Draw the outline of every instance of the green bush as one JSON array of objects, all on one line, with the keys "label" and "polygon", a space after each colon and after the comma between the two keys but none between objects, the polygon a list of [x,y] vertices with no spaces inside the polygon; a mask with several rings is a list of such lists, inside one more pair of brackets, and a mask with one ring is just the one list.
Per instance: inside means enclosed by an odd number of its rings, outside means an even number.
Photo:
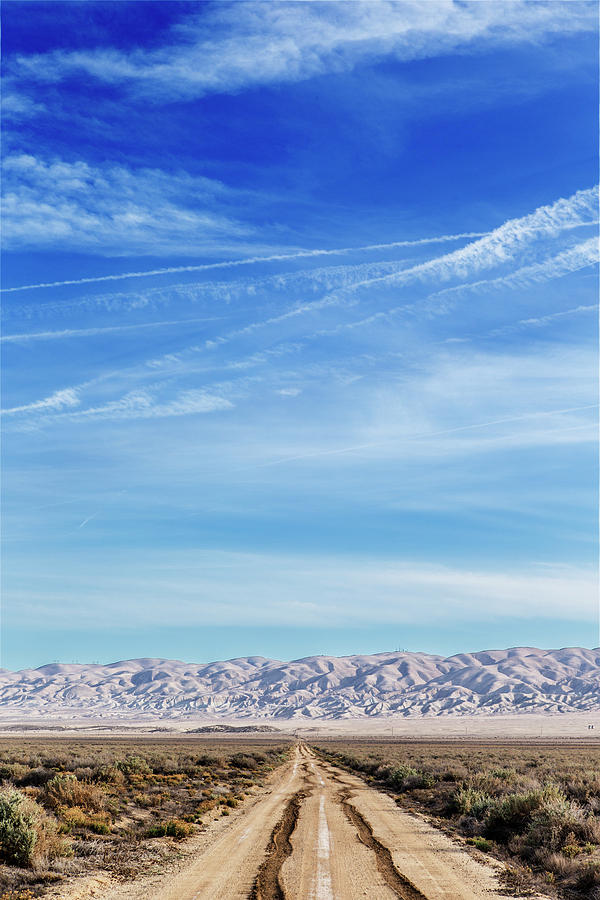
[{"label": "green bush", "polygon": [[431,774],[422,772],[410,766],[404,765],[400,765],[386,772],[384,779],[390,786],[399,791],[408,791],[421,788],[431,788],[435,785],[436,781],[435,777]]},{"label": "green bush", "polygon": [[49,817],[41,806],[17,789],[5,789],[0,792],[0,859],[7,864],[28,867],[46,863],[56,857],[68,855],[71,850],[65,839],[59,836],[57,823]]},{"label": "green bush", "polygon": [[17,763],[6,763],[0,765],[0,780],[10,780],[17,781],[24,777],[29,771],[27,766]]},{"label": "green bush", "polygon": [[27,813],[24,807],[25,796],[17,790],[4,792],[0,799],[0,853],[4,862],[25,867],[31,864],[37,839],[37,833],[33,817]]},{"label": "green bush", "polygon": [[586,818],[583,810],[579,805],[567,800],[563,797],[551,800],[543,804],[532,817],[527,836],[527,844],[531,847],[543,847],[548,850],[553,851],[564,850],[565,845],[572,849],[576,844],[576,840],[586,837]]},{"label": "green bush", "polygon": [[389,774],[388,779],[391,785],[395,787],[401,787],[405,779],[409,777],[413,777],[419,774],[415,768],[407,765],[401,765],[392,769]]},{"label": "green bush", "polygon": [[494,803],[493,799],[489,794],[471,787],[465,787],[458,790],[454,798],[454,804],[458,812],[464,815],[470,815],[477,819],[482,820]]},{"label": "green bush", "polygon": [[132,755],[116,762],[116,767],[127,776],[136,775],[147,775],[152,773],[147,761],[143,757]]},{"label": "green bush", "polygon": [[508,841],[513,834],[521,834],[531,822],[532,815],[542,807],[548,795],[549,799],[553,791],[537,789],[526,793],[519,793],[509,794],[502,799],[491,803],[488,813],[486,824],[486,835],[502,842]]},{"label": "green bush", "polygon": [[116,786],[121,788],[125,783],[125,776],[122,770],[115,765],[102,765],[97,770],[95,777],[97,781]]},{"label": "green bush", "polygon": [[186,837],[193,833],[194,829],[192,825],[184,821],[175,819],[164,822],[155,824],[148,829],[146,836],[150,838],[159,837],[173,837],[177,839],[181,839]]},{"label": "green bush", "polygon": [[489,852],[493,848],[493,844],[488,840],[482,837],[474,837],[468,839],[466,842],[474,846],[478,849],[485,852]]}]

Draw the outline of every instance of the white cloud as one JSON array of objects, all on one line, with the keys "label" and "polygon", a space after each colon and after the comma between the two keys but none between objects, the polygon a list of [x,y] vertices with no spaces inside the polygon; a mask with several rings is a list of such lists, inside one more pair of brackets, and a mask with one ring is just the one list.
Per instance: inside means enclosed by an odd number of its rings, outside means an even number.
[{"label": "white cloud", "polygon": [[473,291],[525,287],[548,280],[559,278],[598,263],[600,257],[598,238],[594,237],[580,243],[540,262],[520,267],[514,272],[492,279],[481,280],[473,283],[462,284],[448,288],[430,295],[428,299],[432,300],[453,294]]},{"label": "white cloud", "polygon": [[442,282],[457,278],[468,278],[480,271],[511,263],[535,244],[545,248],[546,242],[555,238],[562,232],[597,224],[598,206],[598,186],[578,191],[568,198],[562,198],[552,203],[538,208],[532,214],[509,220],[483,237],[457,250],[423,263],[418,264],[399,273],[383,276],[353,285],[352,290],[381,283],[400,284],[434,279]]},{"label": "white cloud", "polygon": [[72,413],[64,412],[58,414],[55,418],[70,420],[84,419],[89,420],[103,419],[122,420],[163,418],[168,417],[199,414],[232,409],[234,404],[226,398],[203,390],[187,390],[178,392],[171,399],[158,400],[154,393],[148,390],[134,390],[119,399],[97,406],[91,406]]},{"label": "white cloud", "polygon": [[36,102],[30,97],[16,90],[11,90],[7,84],[5,84],[2,97],[2,115],[4,119],[12,119],[17,120],[29,117],[45,111],[45,106]]},{"label": "white cloud", "polygon": [[[488,353],[458,344],[453,349],[434,355],[426,351],[410,363],[388,371],[374,383],[368,378],[350,393],[333,391],[329,402],[320,396],[324,406],[315,424],[303,422],[292,432],[288,422],[269,431],[269,446],[245,449],[249,468],[290,467],[327,480],[333,468],[364,466],[372,472],[374,461],[436,464],[471,459],[479,455],[531,448],[546,449],[563,445],[592,444],[597,440],[598,397],[594,377],[598,359],[594,349],[544,347],[536,353]],[[311,374],[322,390],[324,373],[302,371],[306,390]],[[347,423],[341,427],[339,417],[343,410]]]},{"label": "white cloud", "polygon": [[284,396],[294,397],[298,396],[302,393],[302,389],[298,387],[289,387],[285,388],[281,388],[276,391],[279,395]]},{"label": "white cloud", "polygon": [[[157,368],[163,361],[168,365],[189,355],[213,349],[266,328],[334,307],[349,306],[359,302],[360,294],[380,285],[393,287],[434,280],[442,282],[471,276],[479,271],[513,264],[520,256],[546,247],[548,242],[565,232],[596,223],[597,209],[597,187],[579,191],[570,197],[539,208],[527,216],[510,220],[479,239],[462,248],[413,266],[403,267],[392,273],[367,277],[336,289],[317,300],[301,302],[274,316],[252,322],[206,341],[201,345],[196,344],[174,354],[152,359],[149,364]],[[317,331],[312,337],[338,333],[342,330],[368,325],[406,310],[414,310],[414,304],[380,310],[355,323],[345,323]],[[595,250],[592,239],[573,251],[562,254],[564,258],[549,268],[546,262],[546,277],[552,277],[550,269],[554,270],[554,278],[565,273],[565,267],[577,260],[577,266]]]},{"label": "white cloud", "polygon": [[[275,262],[287,262],[306,258],[335,256],[366,252],[423,246],[439,243],[448,243],[482,236],[485,232],[468,232],[446,235],[442,235],[411,240],[396,241],[388,243],[329,249],[313,249],[274,254],[266,256],[254,256],[243,259],[232,259],[213,263],[172,267],[165,267],[157,269],[113,274],[109,275],[23,285],[2,289],[2,294],[33,289],[58,287],[157,276],[225,269]],[[326,272],[357,271],[359,266],[313,270],[322,274]],[[292,275],[283,275],[273,276],[273,280],[296,277],[305,273],[292,273]],[[378,264],[365,264],[373,266]]]},{"label": "white cloud", "polygon": [[[32,247],[56,247],[109,255],[224,252],[246,252],[253,230],[239,220],[231,209],[240,204],[221,182],[182,173],[169,173],[152,169],[131,170],[117,165],[92,166],[84,162],[46,161],[27,154],[10,155],[4,162],[3,193],[3,240],[6,250]],[[195,206],[189,204],[193,195]]]},{"label": "white cloud", "polygon": [[196,97],[209,93],[233,92],[264,84],[299,81],[328,72],[341,72],[386,58],[412,60],[455,52],[478,52],[484,46],[539,42],[554,36],[593,30],[597,20],[593,3],[498,1],[491,3],[461,3],[448,0],[403,0],[399,2],[381,1],[377,2],[275,3],[215,3],[205,6],[201,14],[184,17],[159,49],[122,51],[113,48],[56,52],[19,57],[15,70],[20,76],[54,82],[78,71],[111,84],[126,83],[153,102]]},{"label": "white cloud", "polygon": [[[243,553],[195,548],[190,551],[158,551],[137,560],[133,552],[124,561],[111,551],[111,565],[98,571],[98,562],[85,559],[86,569],[68,569],[69,594],[62,591],[58,606],[53,605],[44,568],[44,602],[38,607],[34,599],[40,586],[37,572],[20,581],[26,591],[12,607],[11,620],[24,621],[35,611],[36,619],[53,628],[64,624],[56,609],[71,623],[106,621],[106,616],[118,611],[120,624],[136,624],[142,611],[145,624],[168,624],[175,614],[180,624],[251,624],[325,626],[339,624],[341,615],[347,625],[359,626],[366,623],[421,624],[431,615],[440,623],[488,623],[504,619],[566,618],[593,622],[597,608],[597,573],[593,568],[573,567],[555,562],[514,567],[513,571],[438,565],[397,558],[307,554]],[[53,564],[54,579],[63,580]]]},{"label": "white cloud", "polygon": [[2,415],[12,415],[20,413],[43,412],[57,411],[65,408],[78,406],[80,402],[79,392],[79,388],[66,388],[68,389],[58,390],[48,397],[41,400],[10,408],[1,411]]}]

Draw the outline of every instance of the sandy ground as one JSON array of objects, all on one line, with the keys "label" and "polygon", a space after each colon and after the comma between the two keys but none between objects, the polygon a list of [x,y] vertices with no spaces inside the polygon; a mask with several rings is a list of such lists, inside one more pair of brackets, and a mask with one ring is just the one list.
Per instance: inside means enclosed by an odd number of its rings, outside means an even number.
[{"label": "sandy ground", "polygon": [[[600,740],[600,708],[596,713],[535,714],[456,716],[330,720],[276,720],[192,719],[178,720],[156,717],[131,717],[115,719],[53,718],[24,717],[4,712],[0,713],[0,737],[48,735],[58,737],[129,737],[144,736],[156,739],[185,736],[205,740],[211,740],[211,734],[187,735],[188,730],[212,724],[249,725],[267,725],[276,729],[273,733],[215,734],[215,738],[222,741],[227,739],[262,740],[283,735],[289,735],[311,741],[339,737],[375,738],[475,740],[480,739],[557,739]],[[593,730],[587,728],[591,723],[595,726]]]},{"label": "sandy ground", "polygon": [[229,819],[215,821],[207,831],[190,842],[192,852],[176,871],[110,887],[107,881],[87,879],[59,894],[63,900],[80,900],[94,896],[109,900],[272,900],[389,900],[395,897],[404,900],[488,900],[501,894],[497,878],[499,867],[481,854],[478,860],[419,816],[410,814],[398,808],[390,796],[367,786],[362,780],[319,761],[304,744],[297,745],[292,760],[273,774],[270,784]]}]

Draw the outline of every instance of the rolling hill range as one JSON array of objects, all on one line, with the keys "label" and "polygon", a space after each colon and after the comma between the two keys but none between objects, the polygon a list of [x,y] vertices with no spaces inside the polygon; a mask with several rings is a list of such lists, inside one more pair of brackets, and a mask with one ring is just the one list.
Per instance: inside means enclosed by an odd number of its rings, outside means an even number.
[{"label": "rolling hill range", "polygon": [[344,719],[361,717],[466,715],[500,713],[561,713],[600,710],[600,649],[567,648],[558,650],[514,648],[456,655],[448,658],[422,653],[399,652],[339,657],[316,656],[285,662],[255,656],[201,665],[161,659],[136,659],[104,665],[52,664],[16,672],[0,669],[0,711],[23,714],[96,716],[103,715],[153,714],[168,718],[201,717],[305,719],[310,718]]}]

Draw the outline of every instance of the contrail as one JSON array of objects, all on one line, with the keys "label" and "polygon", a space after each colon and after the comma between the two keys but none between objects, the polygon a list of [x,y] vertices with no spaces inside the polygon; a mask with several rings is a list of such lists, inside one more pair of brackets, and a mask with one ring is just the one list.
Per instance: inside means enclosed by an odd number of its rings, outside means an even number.
[{"label": "contrail", "polygon": [[33,333],[10,334],[0,337],[0,343],[13,342],[19,343],[33,341],[96,336],[111,333],[134,331],[151,328],[187,325],[194,323],[219,321],[228,317],[220,316],[218,317],[206,317],[126,325],[101,327],[82,329],[67,329],[59,331],[53,331]]},{"label": "contrail", "polygon": [[360,450],[400,443],[404,440],[417,440],[447,435],[460,432],[494,426],[501,424],[541,417],[547,417],[574,412],[598,408],[598,403],[576,407],[536,412],[468,425],[432,432],[427,432],[408,435],[404,438],[375,442],[366,443],[345,447],[288,457],[257,465],[251,468],[264,468],[301,460],[319,457],[338,455],[355,452]]},{"label": "contrail", "polygon": [[95,518],[98,514],[98,512],[97,512],[93,514],[84,519],[79,525],[78,528],[82,528],[83,527],[90,521]]},{"label": "contrail", "polygon": [[326,250],[322,249],[304,250],[288,254],[279,254],[268,256],[258,256],[237,260],[230,260],[207,264],[163,268],[144,271],[139,271],[59,281],[23,285],[2,289],[0,293],[5,293],[37,289],[113,281],[134,278],[231,268],[265,262],[284,261],[303,258],[337,255],[358,252],[424,245],[435,243],[441,243],[486,236],[490,232],[470,232],[406,241],[349,247]]}]

